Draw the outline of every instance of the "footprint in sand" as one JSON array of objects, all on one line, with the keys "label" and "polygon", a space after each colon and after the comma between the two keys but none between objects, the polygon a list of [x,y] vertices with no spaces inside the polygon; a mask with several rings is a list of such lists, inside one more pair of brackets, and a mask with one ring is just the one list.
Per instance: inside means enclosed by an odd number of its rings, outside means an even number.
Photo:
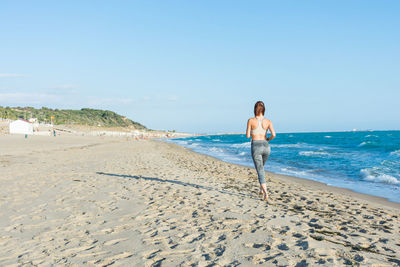
[{"label": "footprint in sand", "polygon": [[126,238],[119,238],[121,239],[116,239],[107,241],[102,245],[107,246],[115,245],[121,242],[122,241],[129,240]]}]

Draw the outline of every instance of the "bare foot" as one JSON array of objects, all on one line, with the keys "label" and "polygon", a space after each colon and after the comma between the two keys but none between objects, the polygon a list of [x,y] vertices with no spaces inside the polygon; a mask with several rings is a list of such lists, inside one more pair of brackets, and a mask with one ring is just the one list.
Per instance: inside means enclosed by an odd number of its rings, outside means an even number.
[{"label": "bare foot", "polygon": [[268,193],[266,193],[264,194],[263,192],[263,201],[269,202],[269,198]]}]

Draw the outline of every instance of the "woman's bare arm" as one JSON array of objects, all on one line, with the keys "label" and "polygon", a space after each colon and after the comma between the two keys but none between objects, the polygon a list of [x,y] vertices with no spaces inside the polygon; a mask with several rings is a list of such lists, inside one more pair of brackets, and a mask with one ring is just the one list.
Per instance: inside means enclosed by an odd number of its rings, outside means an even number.
[{"label": "woman's bare arm", "polygon": [[251,125],[250,124],[250,118],[247,123],[246,137],[249,138],[250,138]]},{"label": "woman's bare arm", "polygon": [[272,122],[270,121],[268,128],[270,131],[271,135],[269,137],[268,136],[266,140],[269,141],[270,141],[276,137],[276,133],[273,126]]}]

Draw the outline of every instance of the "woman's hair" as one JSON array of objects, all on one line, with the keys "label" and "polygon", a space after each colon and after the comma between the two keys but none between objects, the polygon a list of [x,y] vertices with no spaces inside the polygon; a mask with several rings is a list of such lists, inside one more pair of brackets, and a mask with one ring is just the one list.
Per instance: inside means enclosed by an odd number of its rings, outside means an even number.
[{"label": "woman's hair", "polygon": [[265,113],[265,106],[263,102],[261,101],[257,101],[254,107],[254,112],[255,116],[259,115],[261,112],[263,116]]}]

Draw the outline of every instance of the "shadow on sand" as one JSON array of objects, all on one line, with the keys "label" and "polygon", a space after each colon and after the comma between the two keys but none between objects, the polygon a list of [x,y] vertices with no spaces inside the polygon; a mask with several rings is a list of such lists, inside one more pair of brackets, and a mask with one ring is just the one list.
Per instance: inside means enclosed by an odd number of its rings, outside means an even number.
[{"label": "shadow on sand", "polygon": [[249,198],[251,199],[260,200],[260,198],[257,198],[250,195],[237,192],[233,192],[222,189],[215,188],[208,186],[200,185],[192,183],[185,182],[174,180],[167,179],[163,179],[152,177],[136,176],[132,175],[118,174],[100,172],[96,172],[96,174],[103,175],[133,179],[135,179],[139,180],[139,179],[158,182],[174,184],[184,186],[188,186],[199,189],[203,189],[211,191],[215,191],[224,194],[232,195],[236,196]]}]

